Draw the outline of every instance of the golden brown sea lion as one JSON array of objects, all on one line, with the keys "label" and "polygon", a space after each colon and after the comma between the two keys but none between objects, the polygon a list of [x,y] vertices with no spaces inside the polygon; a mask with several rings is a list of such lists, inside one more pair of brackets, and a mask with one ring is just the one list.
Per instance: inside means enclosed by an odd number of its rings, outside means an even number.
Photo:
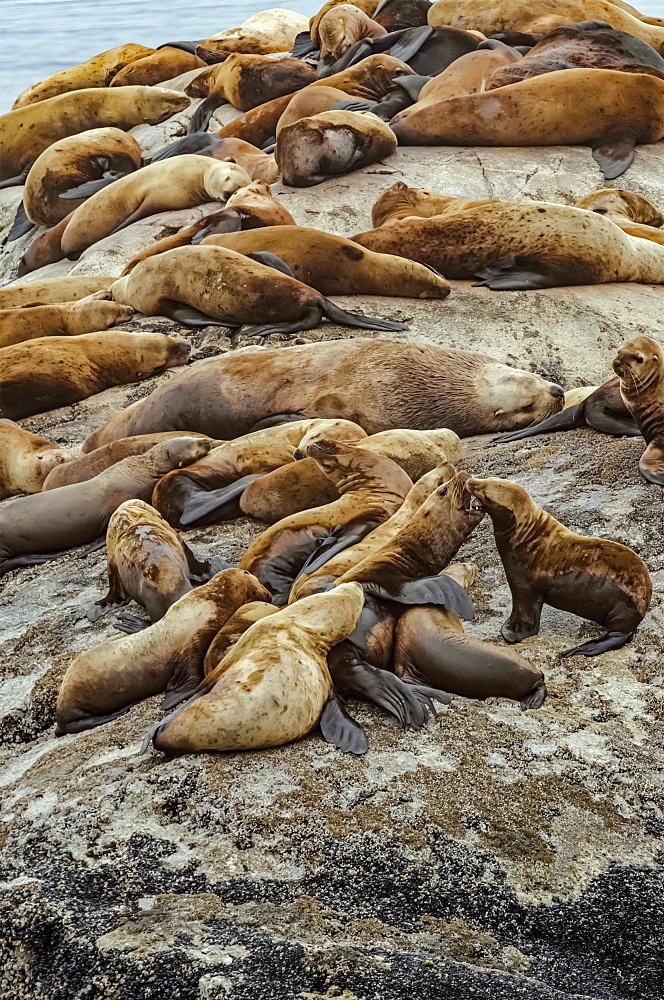
[{"label": "golden brown sea lion", "polygon": [[50,473],[74,458],[73,452],[22,428],[11,420],[0,419],[0,499],[23,493],[30,494],[40,492],[43,484]]},{"label": "golden brown sea lion", "polygon": [[375,22],[367,14],[352,3],[341,3],[328,10],[319,21],[317,29],[320,42],[320,59],[324,65],[333,63],[338,59],[355,43],[365,38],[383,38],[387,33],[384,27]]},{"label": "golden brown sea lion", "polygon": [[26,306],[0,310],[0,348],[39,338],[58,336],[75,336],[104,330],[130,320],[134,313],[133,308],[97,298],[98,292],[92,295],[72,302],[55,303],[46,305]]},{"label": "golden brown sea lion", "polygon": [[579,655],[592,656],[622,647],[631,640],[650,604],[652,585],[647,568],[638,555],[625,545],[603,538],[593,538],[575,534],[536,504],[523,487],[509,480],[490,478],[469,480],[468,488],[492,519],[496,543],[512,594],[512,612],[500,631],[506,642],[515,643],[539,633],[542,605],[546,604],[601,624],[608,632],[599,639],[592,639],[559,655],[564,657]]},{"label": "golden brown sea lion", "polygon": [[664,245],[664,232],[658,229],[664,222],[664,217],[645,197],[620,189],[605,189],[584,197],[575,203],[575,207],[592,211],[607,217],[629,235],[639,237]]},{"label": "golden brown sea lion", "polygon": [[372,207],[372,225],[376,228],[412,217],[429,218],[433,216],[451,214],[468,209],[496,203],[497,199],[491,199],[474,201],[444,196],[419,188],[410,187],[403,182],[396,182],[378,197]]},{"label": "golden brown sea lion", "polygon": [[139,85],[154,86],[166,81],[172,80],[183,74],[206,65],[203,60],[199,58],[194,54],[177,47],[166,45],[140,59],[134,60],[116,73],[110,82],[110,87],[117,87],[131,85]]},{"label": "golden brown sea lion", "polygon": [[53,143],[63,138],[94,128],[113,126],[126,130],[140,124],[157,124],[189,106],[189,99],[183,93],[155,87],[128,87],[115,89],[85,89],[59,95],[0,116],[0,141],[3,151],[0,179],[4,186],[21,183],[38,156]]},{"label": "golden brown sea lion", "polygon": [[344,91],[334,87],[318,85],[307,87],[294,95],[281,115],[276,125],[275,133],[277,137],[282,129],[304,118],[313,116],[322,112],[330,110],[338,102],[348,100],[349,95]]},{"label": "golden brown sea lion", "polygon": [[664,486],[664,352],[656,342],[648,337],[638,337],[629,341],[620,348],[613,362],[613,368],[620,380],[621,396],[648,446],[639,461],[639,469],[647,481]]},{"label": "golden brown sea lion", "polygon": [[67,256],[75,256],[110,234],[148,216],[164,211],[189,208],[214,200],[225,202],[235,191],[251,183],[249,176],[238,164],[213,159],[209,157],[187,154],[151,164],[119,180],[95,194],[76,209],[66,228],[61,240],[62,249]]},{"label": "golden brown sea lion", "polygon": [[298,34],[307,28],[308,20],[304,15],[288,10],[274,8],[257,13],[245,20],[239,27],[228,29],[211,36],[200,44],[197,49],[208,62],[220,62],[232,53],[266,54],[290,51]]},{"label": "golden brown sea lion", "polygon": [[203,672],[205,676],[215,669],[226,654],[255,622],[279,611],[277,607],[264,601],[254,601],[246,604],[236,611],[216,635],[207,651],[203,664]]},{"label": "golden brown sea lion", "polygon": [[0,508],[0,576],[13,568],[38,564],[52,558],[52,553],[93,542],[102,535],[111,516],[120,504],[129,499],[149,500],[155,482],[173,468],[183,466],[201,457],[210,447],[205,439],[182,437],[159,443],[144,454],[127,458],[89,481],[16,499]]},{"label": "golden brown sea lion", "polygon": [[231,54],[221,63],[210,67],[196,77],[186,88],[186,93],[191,97],[216,97],[219,103],[226,101],[242,112],[249,111],[269,101],[291,94],[316,81],[316,71],[302,60],[290,58],[275,59],[268,56],[247,54]]},{"label": "golden brown sea lion", "polygon": [[22,284],[12,285],[0,289],[0,309],[6,309],[78,300],[99,291],[107,289],[117,278],[112,276],[84,275],[74,275],[65,277],[45,279]]},{"label": "golden brown sea lion", "polygon": [[18,419],[74,403],[114,386],[141,380],[175,366],[185,364],[191,349],[189,344],[160,333],[103,332],[77,336],[41,338],[3,348],[0,352],[0,411],[2,416]]},{"label": "golden brown sea lion", "polygon": [[202,676],[202,662],[208,647],[217,632],[237,609],[249,601],[266,599],[267,591],[249,574],[237,569],[229,569],[218,574],[207,583],[188,592],[169,608],[161,620],[139,633],[101,644],[79,654],[68,667],[59,692],[56,713],[56,735],[78,732],[106,723],[124,714],[133,704],[165,691],[164,707],[171,707],[194,691]]},{"label": "golden brown sea lion", "polygon": [[488,47],[464,54],[455,60],[445,69],[424,85],[417,99],[418,107],[431,106],[453,97],[483,92],[496,72],[521,61],[523,57],[514,49],[497,40],[491,40],[485,43]]},{"label": "golden brown sea lion", "polygon": [[[320,48],[321,44],[320,30],[320,26],[324,18],[330,11],[339,6],[348,4],[349,0],[328,0],[310,20],[309,25],[309,32],[315,48]],[[379,4],[379,0],[356,0],[352,5],[367,16],[371,17]]]}]

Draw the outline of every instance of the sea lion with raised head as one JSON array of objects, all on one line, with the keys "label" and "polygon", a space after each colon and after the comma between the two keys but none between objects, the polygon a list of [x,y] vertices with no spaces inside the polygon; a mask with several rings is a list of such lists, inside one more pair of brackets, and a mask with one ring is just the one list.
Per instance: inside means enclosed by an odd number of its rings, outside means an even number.
[{"label": "sea lion with raised head", "polygon": [[107,642],[80,653],[68,667],[58,694],[56,713],[56,735],[79,732],[104,724],[126,713],[131,706],[146,698],[165,692],[163,708],[171,708],[194,691],[201,679],[203,658],[214,636],[236,610],[248,602],[267,599],[267,592],[251,574],[235,569],[229,569],[219,573],[208,582],[186,593],[168,609],[159,621],[136,634]]},{"label": "sea lion with raised head", "polygon": [[0,289],[0,309],[8,309],[21,307],[75,301],[108,288],[117,279],[113,276],[83,275],[73,275],[57,278],[53,278],[21,284],[13,285]]},{"label": "sea lion with raised head", "polygon": [[412,217],[429,218],[433,216],[452,214],[470,208],[474,208],[496,203],[496,199],[477,200],[473,201],[439,195],[425,189],[410,187],[403,182],[395,182],[378,197],[372,207],[372,226],[376,228]]},{"label": "sea lion with raised head", "polygon": [[0,349],[37,338],[75,336],[104,330],[130,320],[134,314],[134,309],[98,297],[99,293],[94,293],[88,297],[71,302],[54,303],[45,305],[24,306],[8,309],[0,309]]},{"label": "sea lion with raised head", "polygon": [[74,458],[73,452],[22,428],[11,420],[0,418],[0,500],[14,495],[38,493],[49,474]]},{"label": "sea lion with raised head", "polygon": [[651,604],[652,584],[646,565],[635,552],[626,546],[608,539],[582,536],[574,533],[537,505],[522,486],[509,480],[491,478],[470,480],[467,487],[492,519],[496,543],[512,595],[512,612],[500,631],[508,643],[516,643],[539,633],[542,606],[546,604],[598,623],[606,629],[606,634],[598,639],[592,639],[559,655],[566,657],[576,655],[595,656],[629,643]]},{"label": "sea lion with raised head", "polygon": [[637,337],[624,344],[619,350],[613,362],[613,368],[620,381],[620,394],[647,445],[639,463],[641,473],[649,482],[664,486],[664,350],[650,337]]}]

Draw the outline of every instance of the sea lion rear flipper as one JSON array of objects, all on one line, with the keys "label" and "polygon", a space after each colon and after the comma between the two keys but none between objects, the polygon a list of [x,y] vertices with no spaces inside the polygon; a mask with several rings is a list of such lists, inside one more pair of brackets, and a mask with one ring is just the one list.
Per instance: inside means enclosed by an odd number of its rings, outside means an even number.
[{"label": "sea lion rear flipper", "polygon": [[272,253],[265,251],[256,251],[256,252],[245,254],[248,258],[280,272],[292,278],[295,278],[293,271],[283,259]]},{"label": "sea lion rear flipper", "polygon": [[108,186],[116,180],[123,178],[127,173],[119,171],[107,171],[101,177],[84,183],[69,189],[59,195],[60,199],[69,200],[87,199],[94,194]]},{"label": "sea lion rear flipper", "polygon": [[159,305],[159,314],[174,321],[192,328],[210,326],[229,326],[224,322],[201,312],[193,307],[177,301],[168,299],[161,299]]},{"label": "sea lion rear flipper", "polygon": [[368,748],[368,743],[365,731],[359,723],[349,715],[342,703],[332,689],[329,694],[319,722],[321,733],[326,741],[344,752],[359,755],[365,754]]},{"label": "sea lion rear flipper", "polygon": [[25,235],[35,228],[35,224],[29,219],[25,210],[25,206],[23,201],[21,201],[16,211],[15,217],[5,242],[9,243],[14,241]]},{"label": "sea lion rear flipper", "polygon": [[333,105],[330,109],[332,112],[337,110],[344,111],[362,112],[365,111],[373,111],[376,106],[376,102],[349,99],[340,101]]},{"label": "sea lion rear flipper", "polygon": [[657,485],[664,486],[664,448],[655,441],[652,441],[644,451],[639,462],[639,469],[642,475],[647,481]]},{"label": "sea lion rear flipper", "polygon": [[101,716],[88,716],[69,721],[62,725],[60,721],[56,722],[55,735],[60,736],[82,732],[92,729],[108,723],[126,714],[133,705],[129,705],[120,709],[116,712]]},{"label": "sea lion rear flipper", "polygon": [[338,525],[319,541],[316,549],[309,557],[299,572],[296,581],[303,573],[310,574],[322,566],[338,553],[358,543],[378,525],[379,521],[369,521],[364,523],[360,523],[349,526]]},{"label": "sea lion rear flipper", "polygon": [[250,433],[270,427],[281,425],[287,423],[301,421],[303,417],[301,412],[284,412],[266,417],[258,421],[250,427],[247,433]]},{"label": "sea lion rear flipper", "polygon": [[323,315],[331,322],[358,328],[395,332],[407,330],[409,325],[400,322],[356,315],[348,312],[337,306],[329,299],[323,299]]},{"label": "sea lion rear flipper", "polygon": [[388,589],[378,582],[363,583],[365,593],[378,598],[408,605],[423,605],[430,604],[439,605],[467,620],[473,620],[475,613],[474,605],[467,592],[462,586],[449,576],[434,576],[403,582]]},{"label": "sea lion rear flipper", "polygon": [[492,443],[499,443],[515,441],[541,434],[568,430],[586,426],[584,414],[584,401],[552,415],[540,422],[520,430],[501,434],[494,438]]},{"label": "sea lion rear flipper", "polygon": [[604,136],[593,148],[592,156],[597,163],[606,180],[612,180],[622,175],[629,167],[633,161],[635,150],[635,141],[633,136],[623,134],[618,136],[614,135]]},{"label": "sea lion rear flipper", "polygon": [[542,679],[530,693],[520,700],[521,710],[524,711],[537,709],[541,707],[545,700],[547,695],[547,690],[546,685]]},{"label": "sea lion rear flipper", "polygon": [[578,646],[559,654],[559,658],[568,658],[576,655],[593,656],[599,655],[608,651],[621,648],[632,640],[634,632],[627,633],[623,632],[612,631],[595,640],[590,640]]},{"label": "sea lion rear flipper", "polygon": [[13,186],[23,185],[29,172],[30,167],[26,167],[21,173],[13,177],[4,180],[0,182],[0,190]]},{"label": "sea lion rear flipper", "polygon": [[59,552],[44,554],[28,554],[11,557],[3,561],[0,565],[0,576],[11,570],[18,568],[40,565],[44,563],[58,559],[65,554],[64,550]]},{"label": "sea lion rear flipper", "polygon": [[491,264],[475,274],[480,280],[473,283],[472,287],[487,287],[493,290],[530,290],[556,287],[568,283],[558,269],[552,267],[548,262],[532,259],[525,263],[514,257],[509,257]]},{"label": "sea lion rear flipper", "polygon": [[205,98],[193,114],[187,130],[187,135],[207,131],[209,124],[214,113],[222,104],[228,103],[222,95],[217,93],[212,93]]},{"label": "sea lion rear flipper", "polygon": [[227,486],[211,491],[202,490],[195,495],[187,497],[180,517],[180,524],[185,528],[212,524],[242,516],[242,511],[239,505],[239,501],[246,488],[257,479],[261,478],[262,474],[253,474],[241,478]]},{"label": "sea lion rear flipper", "polygon": [[87,558],[87,556],[106,547],[106,535],[105,533],[99,537],[77,557],[81,559]]},{"label": "sea lion rear flipper", "polygon": [[193,236],[190,244],[195,245],[201,243],[204,238],[211,235],[235,232],[241,231],[242,225],[242,215],[241,211],[232,208],[222,210],[217,221],[208,225]]},{"label": "sea lion rear flipper", "polygon": [[133,614],[128,612],[123,612],[116,620],[113,624],[114,628],[126,634],[134,634],[145,629],[149,628],[152,623]]},{"label": "sea lion rear flipper", "polygon": [[123,600],[122,595],[112,596],[110,591],[105,597],[96,602],[89,605],[86,612],[86,616],[90,622],[96,622],[110,610],[126,605],[130,602],[130,598],[125,596]]},{"label": "sea lion rear flipper", "polygon": [[309,31],[303,31],[296,35],[292,49],[290,53],[290,57],[295,58],[300,58],[316,51],[316,46],[312,39]]},{"label": "sea lion rear flipper", "polygon": [[148,747],[163,726],[173,717],[184,709],[187,705],[208,692],[206,689],[205,691],[195,692],[185,701],[177,705],[176,708],[149,728],[145,736],[138,754],[143,755],[147,750]]},{"label": "sea lion rear flipper", "polygon": [[168,47],[180,49],[194,55],[197,47],[202,44],[207,39],[200,39],[198,40],[174,41],[163,43],[155,48],[157,50]]}]

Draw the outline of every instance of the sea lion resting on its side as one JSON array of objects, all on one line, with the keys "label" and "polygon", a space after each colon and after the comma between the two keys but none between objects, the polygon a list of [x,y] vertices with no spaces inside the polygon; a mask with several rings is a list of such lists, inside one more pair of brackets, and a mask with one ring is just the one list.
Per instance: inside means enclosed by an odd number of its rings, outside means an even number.
[{"label": "sea lion resting on its side", "polygon": [[134,313],[133,309],[108,300],[102,291],[102,299],[97,293],[77,301],[30,306],[8,309],[0,309],[0,349],[9,346],[41,338],[51,337],[76,336],[104,330],[130,320]]},{"label": "sea lion resting on its side", "polygon": [[40,492],[43,484],[49,475],[74,458],[73,452],[22,428],[11,420],[0,418],[0,499],[22,493],[31,494]]}]

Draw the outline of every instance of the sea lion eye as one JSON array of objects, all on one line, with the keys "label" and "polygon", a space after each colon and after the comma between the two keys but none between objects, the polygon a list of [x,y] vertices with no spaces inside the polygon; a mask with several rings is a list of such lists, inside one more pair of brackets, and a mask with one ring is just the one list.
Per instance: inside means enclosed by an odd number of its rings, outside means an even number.
[{"label": "sea lion eye", "polygon": [[439,491],[439,496],[443,497],[447,495],[448,493],[448,489],[449,488],[445,487]]},{"label": "sea lion eye", "polygon": [[643,356],[638,356],[638,354],[635,358],[637,364],[643,364],[645,359],[644,358]]}]

